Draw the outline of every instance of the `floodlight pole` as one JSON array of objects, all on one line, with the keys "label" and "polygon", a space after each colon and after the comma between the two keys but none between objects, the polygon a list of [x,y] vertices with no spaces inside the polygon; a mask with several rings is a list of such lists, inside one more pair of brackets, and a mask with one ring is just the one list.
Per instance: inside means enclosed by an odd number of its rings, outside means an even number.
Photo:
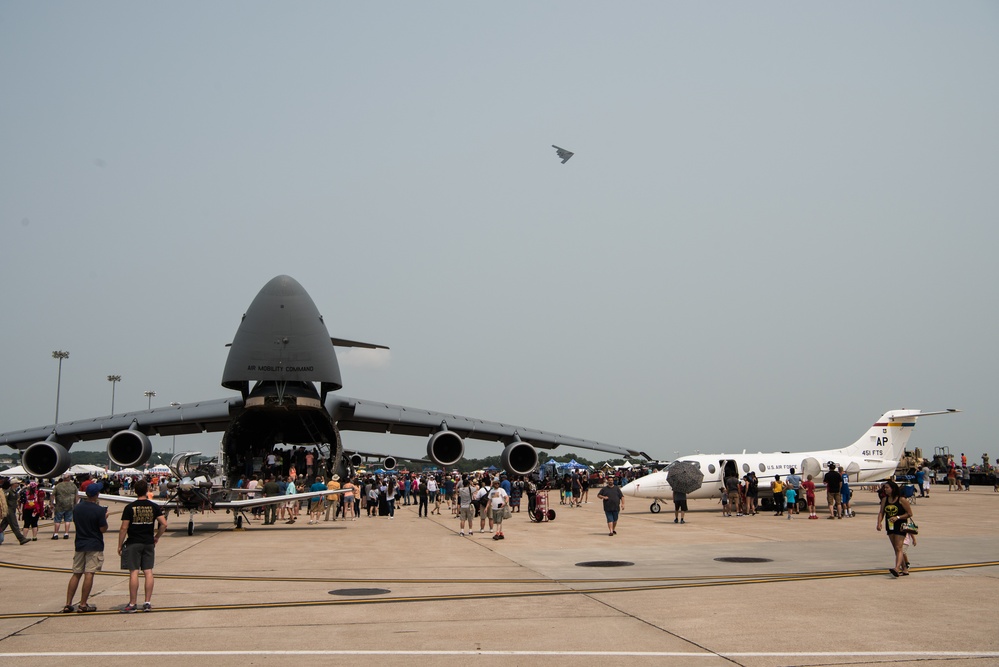
[{"label": "floodlight pole", "polygon": [[121,381],[121,375],[108,375],[107,380],[112,383],[112,390],[111,411],[111,415],[114,415],[115,393],[115,387],[116,383]]},{"label": "floodlight pole", "polygon": [[63,359],[69,358],[69,351],[52,351],[52,357],[58,360],[57,392],[54,423],[57,425],[59,423],[58,418],[60,397],[61,385],[61,366]]}]

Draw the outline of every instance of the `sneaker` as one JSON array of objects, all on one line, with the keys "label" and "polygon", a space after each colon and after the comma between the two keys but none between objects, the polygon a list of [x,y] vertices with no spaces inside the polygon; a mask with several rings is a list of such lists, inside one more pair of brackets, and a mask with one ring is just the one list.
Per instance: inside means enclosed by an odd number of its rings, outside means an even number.
[{"label": "sneaker", "polygon": [[69,539],[69,534],[64,534],[63,537],[64,541],[66,539]]},{"label": "sneaker", "polygon": [[681,524],[685,524],[685,520],[681,519],[680,522]]},{"label": "sneaker", "polygon": [[675,525],[676,524],[680,522],[679,521],[676,517],[674,520]]},{"label": "sneaker", "polygon": [[145,612],[149,612],[153,609],[150,602],[144,602],[142,607],[142,611]]},{"label": "sneaker", "polygon": [[126,605],[126,606],[122,608],[120,613],[135,613],[137,610],[137,605],[131,603]]},{"label": "sneaker", "polygon": [[20,540],[19,544],[23,546],[23,545],[28,544],[31,540],[27,538],[23,538],[25,539]]},{"label": "sneaker", "polygon": [[497,540],[502,539],[500,535],[498,534],[494,535],[493,535],[492,539],[495,540]]},{"label": "sneaker", "polygon": [[505,539],[505,535],[501,533],[499,534],[498,535],[498,539],[502,540]]},{"label": "sneaker", "polygon": [[53,540],[58,540],[59,538],[58,534],[54,534],[52,537]]},{"label": "sneaker", "polygon": [[464,536],[465,534],[463,530],[459,532],[460,537],[461,536]]}]

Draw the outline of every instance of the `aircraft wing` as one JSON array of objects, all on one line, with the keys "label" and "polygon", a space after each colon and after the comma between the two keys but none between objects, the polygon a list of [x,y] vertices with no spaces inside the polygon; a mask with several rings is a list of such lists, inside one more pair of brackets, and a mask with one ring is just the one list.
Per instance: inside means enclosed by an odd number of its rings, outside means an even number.
[{"label": "aircraft wing", "polygon": [[[232,501],[223,501],[214,503],[214,509],[228,509],[241,510],[285,502],[296,502],[301,500],[337,494],[345,493],[348,489],[337,489],[335,490],[327,490],[265,497]],[[260,488],[254,491],[260,491]]]},{"label": "aircraft wing", "polygon": [[610,453],[620,456],[642,456],[651,461],[648,455],[639,450],[508,424],[487,421],[455,415],[341,396],[327,397],[326,406],[341,430],[348,430],[421,436],[429,436],[443,428],[453,431],[463,438],[504,442],[518,437],[525,442],[543,449],[554,449],[560,446],[574,447]]},{"label": "aircraft wing", "polygon": [[[96,498],[107,502],[119,504],[126,504],[134,502],[137,498],[134,496],[122,496],[106,494],[99,494]],[[160,506],[164,511],[171,510],[182,506],[174,501],[165,501],[154,498],[148,498],[150,502]],[[86,497],[86,493],[82,491],[77,493],[78,497],[82,498]]]},{"label": "aircraft wing", "polygon": [[153,409],[67,422],[0,434],[0,445],[6,445],[20,450],[55,434],[59,442],[68,448],[77,441],[108,439],[116,433],[133,426],[147,435],[179,435],[226,430],[230,422],[230,411],[243,405],[242,397],[231,398],[160,407]]}]

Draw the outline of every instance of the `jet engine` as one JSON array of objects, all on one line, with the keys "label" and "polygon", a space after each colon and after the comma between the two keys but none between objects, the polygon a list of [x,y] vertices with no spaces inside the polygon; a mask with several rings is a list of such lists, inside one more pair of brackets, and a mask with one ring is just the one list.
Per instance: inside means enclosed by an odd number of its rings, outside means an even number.
[{"label": "jet engine", "polygon": [[512,475],[527,475],[533,471],[538,467],[539,461],[537,450],[531,445],[518,439],[505,447],[501,455],[501,464],[506,471]]},{"label": "jet engine", "polygon": [[34,443],[25,449],[21,456],[21,464],[30,475],[43,478],[50,478],[59,476],[71,467],[71,458],[68,450],[55,440],[51,439]]},{"label": "jet engine", "polygon": [[[360,467],[366,463],[365,458],[362,454],[356,453],[350,453],[347,459],[351,468],[356,468]],[[397,464],[397,459],[391,456],[387,456],[382,460],[374,464],[386,470],[392,470],[396,468]]]},{"label": "jet engine", "polygon": [[433,434],[429,439],[427,449],[428,457],[437,464],[443,466],[450,466],[455,464],[463,458],[464,446],[462,438],[455,432],[447,430],[442,430]]},{"label": "jet engine", "polygon": [[123,467],[134,467],[144,464],[152,454],[152,446],[148,436],[133,427],[114,434],[110,439],[107,446],[107,453],[112,462]]}]

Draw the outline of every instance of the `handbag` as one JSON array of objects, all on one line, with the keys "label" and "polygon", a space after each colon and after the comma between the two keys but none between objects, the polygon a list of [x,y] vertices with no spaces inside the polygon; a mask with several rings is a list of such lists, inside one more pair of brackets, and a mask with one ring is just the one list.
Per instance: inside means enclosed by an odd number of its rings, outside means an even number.
[{"label": "handbag", "polygon": [[906,521],[901,530],[904,532],[914,534],[918,534],[918,526],[910,516]]},{"label": "handbag", "polygon": [[512,518],[512,511],[509,504],[505,504],[503,508],[503,516],[504,520]]}]

